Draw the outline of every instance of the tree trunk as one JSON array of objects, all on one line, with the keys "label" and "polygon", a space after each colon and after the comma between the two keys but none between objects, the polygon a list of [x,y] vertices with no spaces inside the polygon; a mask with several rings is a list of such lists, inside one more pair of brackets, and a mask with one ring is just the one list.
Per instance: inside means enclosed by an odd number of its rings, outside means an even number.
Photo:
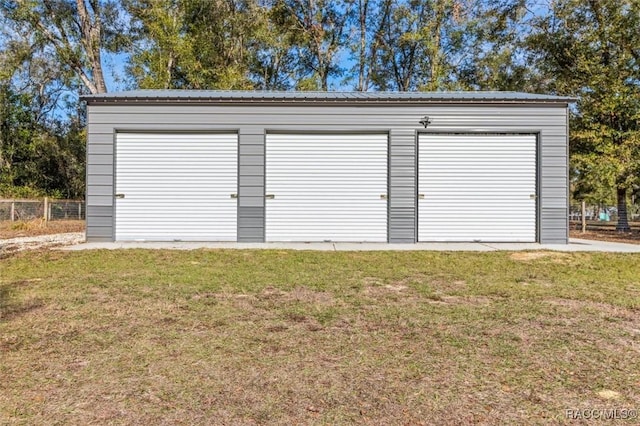
[{"label": "tree trunk", "polygon": [[618,219],[616,229],[617,232],[630,232],[631,230],[628,221],[627,209],[626,194],[626,188],[617,188],[617,197]]},{"label": "tree trunk", "polygon": [[357,91],[366,91],[365,83],[366,59],[366,35],[367,33],[366,22],[368,6],[368,0],[360,0],[358,7],[359,11],[360,36],[359,55],[358,80]]},{"label": "tree trunk", "polygon": [[437,9],[435,19],[435,25],[432,36],[432,44],[433,48],[430,53],[430,80],[428,86],[427,85],[428,90],[434,91],[440,89],[440,85],[441,71],[440,67],[441,57],[441,31],[444,19],[445,19],[445,10],[446,4],[442,1],[437,3]]},{"label": "tree trunk", "polygon": [[101,45],[102,29],[101,14],[98,1],[92,1],[89,3],[93,11],[93,19],[84,0],[76,0],[76,2],[82,38],[81,43],[84,47],[91,71],[91,84],[86,84],[92,94],[99,94],[107,92],[106,84],[104,79],[101,61]]}]

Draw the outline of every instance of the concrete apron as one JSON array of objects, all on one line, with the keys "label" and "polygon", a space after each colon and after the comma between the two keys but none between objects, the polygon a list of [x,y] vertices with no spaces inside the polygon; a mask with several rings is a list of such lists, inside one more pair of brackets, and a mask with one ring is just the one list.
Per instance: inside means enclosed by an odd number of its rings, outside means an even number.
[{"label": "concrete apron", "polygon": [[103,249],[158,249],[181,250],[208,249],[259,249],[282,250],[349,251],[475,251],[479,252],[498,251],[548,250],[570,252],[603,252],[626,253],[640,253],[640,245],[623,243],[575,239],[571,239],[569,244],[507,243],[428,243],[406,244],[368,243],[260,243],[210,242],[101,242],[85,243],[59,248],[68,251]]}]

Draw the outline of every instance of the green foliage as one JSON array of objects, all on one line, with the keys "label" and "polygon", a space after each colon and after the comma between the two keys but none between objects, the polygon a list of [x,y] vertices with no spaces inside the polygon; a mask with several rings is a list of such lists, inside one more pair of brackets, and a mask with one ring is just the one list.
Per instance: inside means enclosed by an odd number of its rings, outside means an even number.
[{"label": "green foliage", "polygon": [[526,40],[531,31],[531,21],[535,15],[531,12],[527,0],[502,0],[498,2],[475,2],[467,14],[471,15],[465,33],[468,44],[458,70],[458,77],[463,87],[476,90],[498,90],[534,92],[539,90],[538,85],[539,76],[535,67],[525,59],[529,51]]},{"label": "green foliage", "polygon": [[47,194],[43,191],[37,188],[28,187],[22,186],[16,186],[5,184],[0,184],[0,198],[27,199],[40,198],[51,194]]},{"label": "green foliage", "polygon": [[373,53],[374,60],[371,75],[373,85],[381,90],[441,90],[452,86],[455,76],[453,59],[463,44],[463,33],[467,24],[467,19],[461,12],[461,4],[453,0],[435,0],[423,1],[409,0],[407,1],[385,1],[379,12],[377,29],[375,37],[376,43]]},{"label": "green foliage", "polygon": [[5,85],[0,87],[0,192],[3,196],[20,197],[39,196],[45,194],[58,197],[77,198],[84,196],[84,158],[85,154],[83,122],[79,120],[70,123],[40,122],[35,120],[34,107],[34,98],[27,93],[19,94]]},{"label": "green foliage", "polygon": [[134,35],[140,45],[147,46],[131,56],[129,71],[140,88],[232,89],[249,89],[253,87],[249,79],[249,69],[255,54],[250,48],[253,42],[251,35],[258,32],[258,27],[263,24],[261,17],[262,10],[252,1],[164,0],[129,0],[125,6],[136,22]]},{"label": "green foliage", "polygon": [[30,113],[27,96],[14,93],[6,84],[0,87],[0,184],[7,186],[14,186],[23,176],[23,170],[14,166],[25,156],[34,151],[30,136],[35,133],[36,124],[33,117]]},{"label": "green foliage", "polygon": [[340,53],[348,44],[349,21],[354,10],[352,1],[321,0],[315,1],[278,0],[274,2],[275,15],[279,26],[291,35],[292,48],[297,58],[295,65],[296,79],[296,90],[329,90],[330,84],[330,79],[340,77],[344,71],[338,59]]},{"label": "green foliage", "polygon": [[10,37],[23,36],[32,48],[46,55],[49,62],[55,63],[59,75],[73,81],[68,83],[82,84],[90,93],[103,93],[107,91],[102,68],[102,51],[118,52],[126,45],[129,39],[123,26],[122,10],[119,2],[111,0],[4,0],[0,2],[0,11],[3,17],[12,30]]},{"label": "green foliage", "polygon": [[571,153],[574,196],[594,202],[604,202],[617,189],[632,191],[638,188],[640,141],[640,55],[637,50],[640,40],[640,34],[637,30],[640,24],[640,3],[632,0],[619,1],[603,0],[596,2],[585,2],[577,0],[563,0],[555,3],[551,15],[538,20],[538,30],[529,40],[532,50],[538,53],[538,66],[548,77],[547,87],[551,91],[578,96],[579,100],[571,121]]},{"label": "green foliage", "polygon": [[259,16],[262,11],[253,0],[237,0],[233,1],[219,0],[193,0],[185,3],[188,37],[192,40],[198,69],[190,76],[196,88],[243,89],[251,89],[252,85],[248,78],[248,71],[251,58],[255,53],[251,48],[253,34],[261,23]]},{"label": "green foliage", "polygon": [[191,41],[186,37],[184,29],[184,13],[180,7],[178,1],[170,0],[153,1],[149,0],[133,0],[126,3],[127,9],[137,21],[133,35],[139,44],[146,44],[145,48],[139,50],[131,56],[128,71],[140,88],[149,89],[183,88],[188,87],[185,74],[194,61]]},{"label": "green foliage", "polygon": [[295,67],[298,59],[292,47],[296,43],[297,35],[287,21],[282,22],[282,11],[276,8],[255,9],[254,33],[249,45],[250,50],[249,61],[249,77],[255,89],[262,90],[286,90],[294,87],[292,82]]}]

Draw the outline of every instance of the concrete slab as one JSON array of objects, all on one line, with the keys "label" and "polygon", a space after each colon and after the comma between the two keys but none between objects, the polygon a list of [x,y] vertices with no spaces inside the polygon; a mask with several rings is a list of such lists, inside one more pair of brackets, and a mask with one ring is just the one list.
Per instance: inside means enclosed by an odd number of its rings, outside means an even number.
[{"label": "concrete slab", "polygon": [[632,244],[576,239],[571,239],[568,245],[554,244],[522,243],[427,243],[405,244],[369,243],[246,243],[222,242],[116,242],[84,243],[60,248],[69,251],[103,249],[133,249],[137,248],[146,249],[191,250],[200,249],[255,249],[288,250],[343,251],[473,251],[477,252],[498,251],[549,250],[569,252],[605,252],[628,253],[640,253],[640,245]]},{"label": "concrete slab", "polygon": [[[570,245],[572,249],[567,251],[616,252],[619,253],[640,253],[640,244],[634,244],[614,242],[597,241],[581,239],[570,239]],[[568,250],[564,249],[561,248],[567,246],[557,245],[556,250],[564,251]]]}]

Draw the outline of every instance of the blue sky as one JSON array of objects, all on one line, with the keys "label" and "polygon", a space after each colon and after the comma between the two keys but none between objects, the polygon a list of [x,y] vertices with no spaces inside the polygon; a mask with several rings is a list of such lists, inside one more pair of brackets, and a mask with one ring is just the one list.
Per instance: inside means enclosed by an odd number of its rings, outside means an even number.
[{"label": "blue sky", "polygon": [[108,90],[112,92],[127,90],[127,87],[125,83],[125,70],[129,55],[125,53],[118,54],[104,54],[103,59],[103,67],[105,67],[104,77]]}]

